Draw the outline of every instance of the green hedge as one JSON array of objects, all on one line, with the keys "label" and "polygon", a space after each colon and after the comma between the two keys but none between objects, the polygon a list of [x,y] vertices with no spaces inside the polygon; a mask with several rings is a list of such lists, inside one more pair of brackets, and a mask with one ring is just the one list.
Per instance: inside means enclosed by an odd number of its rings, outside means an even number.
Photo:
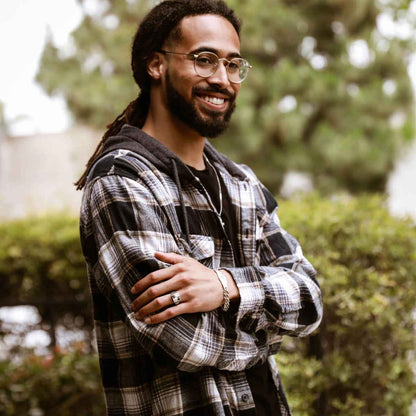
[{"label": "green hedge", "polygon": [[[81,250],[78,227],[78,220],[63,213],[57,213],[52,215],[31,218],[0,224],[0,306],[33,305],[37,307],[44,325],[51,327],[59,324],[68,327],[92,327],[91,309],[89,305],[90,299],[85,264]],[[50,334],[53,338],[53,329]]]},{"label": "green hedge", "polygon": [[[299,201],[281,201],[280,213],[283,227],[299,239],[306,255],[319,271],[319,279],[324,295],[324,321],[316,335],[305,339],[285,339],[283,351],[276,356],[289,400],[295,416],[310,416],[341,415],[346,416],[407,415],[415,390],[410,358],[415,348],[414,325],[412,317],[416,296],[416,228],[411,222],[394,219],[388,214],[380,197],[343,198],[324,200],[316,196]],[[87,292],[85,269],[79,246],[77,220],[60,215],[47,218],[24,220],[2,225],[0,231],[0,302],[12,298],[29,301],[38,298],[52,298],[67,295],[74,300],[81,299]],[[6,414],[27,414],[30,408],[42,409],[45,415],[53,414],[104,415],[101,395],[99,373],[95,356],[84,355],[79,352],[54,355],[51,364],[33,356],[18,365],[7,362],[0,363],[0,408],[8,409]],[[72,309],[72,313],[85,313],[90,309],[83,304]],[[71,308],[62,306],[63,314],[71,313]]]},{"label": "green hedge", "polygon": [[[87,292],[87,282],[85,278],[85,265],[81,252],[78,228],[78,220],[63,213],[31,218],[0,224],[0,305],[8,302],[12,299],[23,303],[28,301],[52,299],[72,298],[74,300],[83,298]],[[45,291],[46,286],[49,291]]]},{"label": "green hedge", "polygon": [[388,213],[381,198],[368,196],[357,199],[341,198],[333,201],[320,199],[316,197],[298,202],[281,202],[281,216],[284,226],[301,241],[304,252],[317,269],[324,296],[324,320],[317,335],[305,340],[286,343],[286,352],[278,355],[277,359],[295,416],[310,416],[341,415],[345,416],[408,415],[410,405],[416,389],[410,363],[411,351],[415,351],[415,331],[412,313],[416,306],[416,228],[410,221],[400,221],[392,218]]},{"label": "green hedge", "polygon": [[57,350],[45,357],[30,355],[17,363],[11,363],[7,361],[0,362],[0,414],[13,416],[18,415],[45,416],[101,416],[105,414],[105,408],[98,363],[96,356],[86,354],[79,348],[75,348],[72,352],[61,352]]}]

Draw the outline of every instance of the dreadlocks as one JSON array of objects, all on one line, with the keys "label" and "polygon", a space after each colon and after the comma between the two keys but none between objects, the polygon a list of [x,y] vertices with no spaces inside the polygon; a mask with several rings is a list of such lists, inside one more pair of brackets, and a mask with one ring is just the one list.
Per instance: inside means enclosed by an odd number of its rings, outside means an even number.
[{"label": "dreadlocks", "polygon": [[85,185],[88,172],[93,163],[98,159],[103,150],[105,141],[110,137],[116,135],[125,123],[140,127],[144,124],[150,104],[150,92],[151,78],[147,71],[147,58],[162,47],[167,40],[179,41],[181,37],[179,24],[184,17],[208,14],[218,15],[227,19],[233,26],[239,36],[241,23],[232,10],[221,0],[164,0],[151,10],[142,21],[133,39],[131,65],[134,79],[140,89],[140,93],[112,123],[106,126],[107,130],[87,164],[86,169],[81,177],[75,184],[78,190],[82,189]]}]

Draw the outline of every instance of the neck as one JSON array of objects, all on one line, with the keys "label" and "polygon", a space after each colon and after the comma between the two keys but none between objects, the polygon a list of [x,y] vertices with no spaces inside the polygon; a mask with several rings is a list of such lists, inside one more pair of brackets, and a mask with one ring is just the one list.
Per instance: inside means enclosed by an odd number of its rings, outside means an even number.
[{"label": "neck", "polygon": [[200,170],[205,169],[205,164],[203,156],[203,152],[205,144],[205,138],[172,115],[164,106],[152,106],[151,103],[146,120],[142,128],[142,130],[162,143],[174,153],[186,164]]}]

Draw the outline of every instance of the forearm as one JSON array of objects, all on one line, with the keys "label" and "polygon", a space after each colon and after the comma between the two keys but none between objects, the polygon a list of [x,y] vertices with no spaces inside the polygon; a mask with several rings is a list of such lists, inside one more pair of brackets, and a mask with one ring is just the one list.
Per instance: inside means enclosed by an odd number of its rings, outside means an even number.
[{"label": "forearm", "polygon": [[315,279],[306,272],[301,266],[297,266],[297,271],[281,267],[248,266],[240,268],[227,268],[239,290],[240,302],[237,314],[237,324],[242,330],[256,332],[262,330],[267,330],[274,326],[282,334],[294,336],[306,336],[319,326],[322,316],[322,302],[321,291]]},{"label": "forearm", "polygon": [[[135,297],[131,292],[132,282],[141,281],[146,277],[140,274],[138,270],[157,271],[164,265],[138,250],[136,241],[119,232],[114,238],[111,245],[107,244],[99,254],[99,266],[102,271],[99,273],[103,278],[100,286],[107,285],[108,291],[115,294],[124,312],[126,324],[130,327],[133,335],[148,353],[152,354],[154,348],[158,348],[171,357],[177,364],[179,370],[191,372],[199,371],[204,367],[214,367],[221,370],[234,371],[241,371],[253,365],[267,356],[267,350],[264,345],[258,344],[255,335],[239,331],[229,327],[226,322],[226,313],[219,308],[223,299],[218,302],[216,309],[205,313],[186,313],[174,316],[166,321],[156,324],[149,324],[137,319],[132,307]],[[212,269],[212,279],[216,285],[220,286]],[[221,296],[223,290],[219,289]]]},{"label": "forearm", "polygon": [[[169,340],[165,343],[166,339],[158,340],[158,346],[163,345],[167,353],[171,354],[170,349],[173,348],[180,368],[185,371],[196,371],[204,366],[213,366],[222,370],[235,371],[241,371],[267,358],[268,347],[263,343],[259,343],[256,335],[234,330],[236,325],[231,325],[228,313],[221,308],[224,304],[223,287],[215,272],[193,259],[172,253],[155,253],[156,258],[173,265],[151,273],[139,281],[133,287],[132,292],[139,295],[132,305],[141,332],[151,332],[173,325],[173,331],[181,334],[178,340]],[[239,295],[237,286],[229,272],[220,270],[228,281],[228,287],[231,299],[237,299]],[[194,329],[188,328],[187,333],[191,338],[187,339],[181,335],[186,332],[180,328],[181,324],[191,316],[192,313]],[[174,291],[180,295],[181,301],[175,305],[170,298],[169,291]],[[151,325],[142,326],[140,322]],[[181,360],[182,355],[187,360]]]}]

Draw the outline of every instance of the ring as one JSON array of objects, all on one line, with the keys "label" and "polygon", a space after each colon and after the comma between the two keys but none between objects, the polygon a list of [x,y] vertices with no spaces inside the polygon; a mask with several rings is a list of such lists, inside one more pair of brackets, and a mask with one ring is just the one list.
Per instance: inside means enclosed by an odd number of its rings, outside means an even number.
[{"label": "ring", "polygon": [[181,298],[179,293],[175,291],[172,291],[170,294],[172,300],[175,305],[177,305],[181,302]]}]

